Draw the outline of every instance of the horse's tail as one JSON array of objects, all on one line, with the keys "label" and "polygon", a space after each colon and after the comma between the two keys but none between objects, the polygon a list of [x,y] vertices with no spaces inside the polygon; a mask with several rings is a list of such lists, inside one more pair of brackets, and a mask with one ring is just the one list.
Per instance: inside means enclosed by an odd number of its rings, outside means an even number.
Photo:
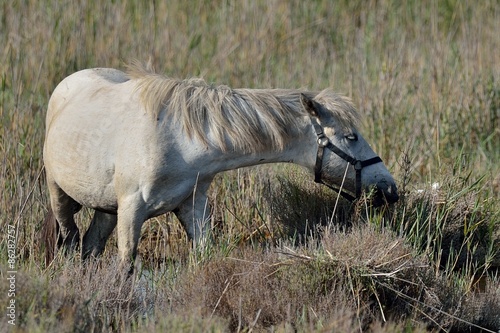
[{"label": "horse's tail", "polygon": [[45,265],[48,266],[53,260],[55,256],[56,251],[58,244],[59,226],[56,219],[52,209],[50,206],[48,212],[44,220],[41,233],[42,241],[45,245]]}]

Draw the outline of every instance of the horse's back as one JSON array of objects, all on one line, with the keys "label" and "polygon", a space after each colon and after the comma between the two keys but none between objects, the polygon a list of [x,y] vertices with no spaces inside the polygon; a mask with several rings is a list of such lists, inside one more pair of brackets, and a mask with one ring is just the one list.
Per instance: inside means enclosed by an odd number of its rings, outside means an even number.
[{"label": "horse's back", "polygon": [[53,117],[64,108],[66,104],[72,101],[75,97],[85,95],[85,93],[105,87],[111,87],[117,84],[123,83],[130,80],[124,72],[114,69],[108,68],[96,68],[92,69],[85,69],[72,74],[61,81],[54,90],[49,101],[47,113],[47,130]]}]

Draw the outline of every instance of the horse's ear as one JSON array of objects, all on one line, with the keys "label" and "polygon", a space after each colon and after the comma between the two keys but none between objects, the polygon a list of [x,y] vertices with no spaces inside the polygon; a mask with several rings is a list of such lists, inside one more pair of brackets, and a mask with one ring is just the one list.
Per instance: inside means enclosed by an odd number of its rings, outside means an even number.
[{"label": "horse's ear", "polygon": [[300,93],[301,102],[306,111],[313,117],[319,117],[319,109],[320,105],[312,99],[305,95],[306,94]]}]

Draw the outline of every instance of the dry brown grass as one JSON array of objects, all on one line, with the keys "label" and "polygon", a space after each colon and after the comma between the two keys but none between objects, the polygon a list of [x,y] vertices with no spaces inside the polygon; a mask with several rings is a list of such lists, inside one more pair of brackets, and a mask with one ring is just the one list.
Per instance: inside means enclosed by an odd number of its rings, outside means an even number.
[{"label": "dry brown grass", "polygon": [[499,294],[494,280],[487,280],[489,295],[470,293],[467,286],[452,283],[442,274],[435,271],[430,262],[420,257],[400,238],[396,238],[388,232],[379,232],[368,226],[355,227],[351,232],[328,232],[319,243],[298,247],[290,243],[264,249],[257,247],[245,246],[231,252],[231,256],[215,254],[210,261],[180,274],[172,302],[175,311],[195,311],[205,318],[216,317],[229,318],[230,329],[234,331],[244,328],[260,329],[274,327],[325,330],[359,327],[364,330],[379,325],[385,319],[397,323],[426,322],[431,327],[449,330],[470,328],[476,325],[492,329],[500,324],[494,315],[500,309],[497,304]]},{"label": "dry brown grass", "polygon": [[[327,231],[319,244],[299,246],[284,242],[277,246],[266,247],[242,246],[227,255],[223,252],[214,252],[209,260],[196,264],[172,264],[145,271],[139,269],[136,277],[121,284],[116,275],[117,261],[108,255],[102,260],[85,264],[60,258],[38,278],[24,271],[19,274],[18,292],[23,295],[18,305],[21,310],[18,320],[26,327],[34,327],[42,331],[122,331],[137,330],[162,331],[166,329],[212,331],[273,330],[287,332],[298,330],[316,332],[366,330],[377,332],[389,330],[398,331],[411,326],[414,333],[426,329],[453,331],[475,329],[476,325],[493,330],[499,325],[500,293],[497,281],[487,278],[487,293],[470,293],[458,281],[448,280],[444,274],[436,272],[427,260],[417,254],[402,238],[396,237],[389,231],[379,231],[367,224],[347,232]],[[0,294],[5,295],[5,284],[0,284]]]}]

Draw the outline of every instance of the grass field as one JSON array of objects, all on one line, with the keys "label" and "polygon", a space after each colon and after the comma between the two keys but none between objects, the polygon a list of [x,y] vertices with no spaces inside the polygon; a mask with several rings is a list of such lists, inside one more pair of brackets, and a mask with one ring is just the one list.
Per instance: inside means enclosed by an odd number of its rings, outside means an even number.
[{"label": "grass field", "polygon": [[[420,332],[425,330],[463,332],[499,332],[500,324],[500,6],[497,1],[324,1],[90,1],[24,1],[5,1],[0,4],[0,296],[1,332],[133,332],[137,331],[224,332],[228,331],[319,332]],[[116,276],[116,240],[113,236],[102,259],[82,265],[78,257],[58,258],[46,267],[41,232],[48,201],[41,159],[47,102],[53,89],[66,75],[88,67],[123,67],[132,60],[152,63],[157,71],[175,77],[203,76],[209,82],[252,88],[307,88],[313,91],[329,87],[352,98],[364,118],[361,131],[395,176],[402,198],[394,207],[377,210],[344,202],[334,212],[335,194],[313,183],[312,176],[291,165],[269,165],[232,171],[217,176],[210,191],[216,234],[214,242],[202,250],[191,251],[184,232],[172,214],[149,220],[143,228],[139,268],[133,280],[120,285]],[[82,230],[89,224],[91,211],[83,210],[76,220]]]}]

